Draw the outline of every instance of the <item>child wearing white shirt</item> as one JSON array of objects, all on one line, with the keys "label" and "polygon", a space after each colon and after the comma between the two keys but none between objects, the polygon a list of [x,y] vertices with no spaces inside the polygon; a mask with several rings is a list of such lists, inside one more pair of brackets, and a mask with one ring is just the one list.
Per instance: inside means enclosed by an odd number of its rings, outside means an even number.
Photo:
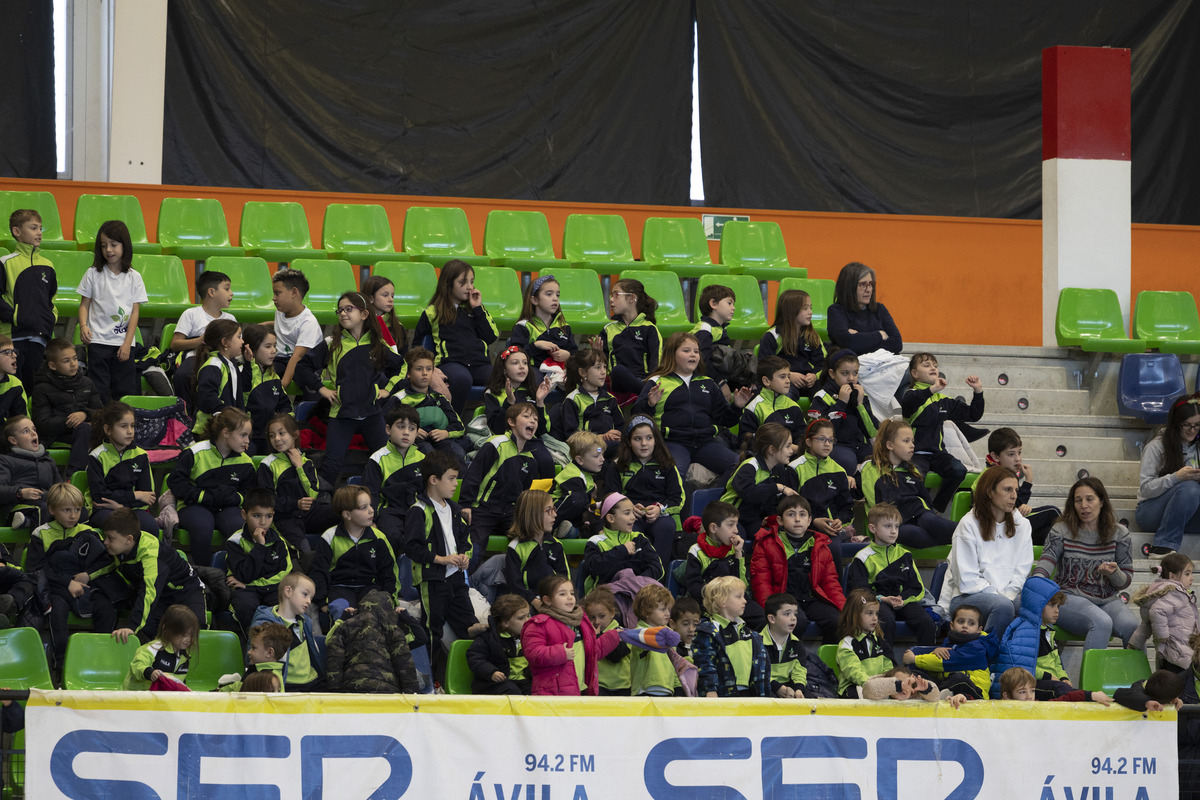
[{"label": "child wearing white shirt", "polygon": [[132,267],[132,245],[127,226],[121,220],[110,220],[100,226],[95,243],[93,268],[85,273],[78,287],[80,298],[79,316],[81,339],[87,345],[88,372],[104,404],[128,394],[138,394],[136,362],[131,355],[139,318],[140,305],[148,300],[143,278]]}]

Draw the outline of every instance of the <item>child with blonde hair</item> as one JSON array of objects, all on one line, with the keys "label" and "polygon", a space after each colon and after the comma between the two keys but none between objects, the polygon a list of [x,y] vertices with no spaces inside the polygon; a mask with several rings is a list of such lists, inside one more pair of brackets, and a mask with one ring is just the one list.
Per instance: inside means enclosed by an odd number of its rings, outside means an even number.
[{"label": "child with blonde hair", "polygon": [[697,691],[700,696],[715,697],[770,697],[770,667],[761,636],[742,620],[746,605],[746,584],[737,577],[727,576],[715,579],[706,585],[703,592],[703,604],[707,613],[697,629],[693,645],[693,656],[698,672]]}]

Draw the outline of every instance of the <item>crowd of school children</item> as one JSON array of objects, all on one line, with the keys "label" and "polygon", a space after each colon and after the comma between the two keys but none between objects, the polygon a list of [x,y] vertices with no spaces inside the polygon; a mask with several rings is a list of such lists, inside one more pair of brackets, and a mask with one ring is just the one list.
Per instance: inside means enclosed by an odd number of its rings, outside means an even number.
[{"label": "crowd of school children", "polygon": [[[750,373],[725,374],[736,297],[727,286],[705,288],[695,329],[663,337],[655,324],[656,301],[637,280],[615,279],[610,295],[611,323],[582,342],[560,310],[559,283],[548,273],[527,283],[520,321],[504,344],[468,264],[449,260],[413,332],[396,321],[393,282],[375,275],[339,296],[328,332],[307,305],[305,274],[285,267],[273,274],[274,323],[242,326],[228,310],[239,291],[226,275],[206,269],[195,280],[198,303],[180,316],[165,359],[194,428],[160,485],[138,437],[138,412],[121,398],[141,393],[136,334],[146,293],[123,222],[105,222],[97,232],[94,264],[79,284],[78,345],[55,336],[57,280],[35,210],[21,210],[9,220],[17,248],[0,269],[0,409],[6,448],[0,456],[0,523],[31,530],[22,566],[2,552],[0,614],[16,625],[42,618],[57,672],[61,672],[72,615],[90,620],[93,630],[140,641],[125,687],[181,689],[206,620],[228,617],[247,642],[248,668],[222,688],[254,691],[408,692],[444,681],[450,642],[472,637],[466,656],[474,693],[923,699],[1110,700],[1072,687],[1054,645],[1054,625],[1087,635],[1087,647],[1143,646],[1153,638],[1161,672],[1126,692],[1131,706],[1155,708],[1195,694],[1199,637],[1190,559],[1172,551],[1199,520],[1157,497],[1200,498],[1200,395],[1179,400],[1143,474],[1146,508],[1167,531],[1159,580],[1133,597],[1141,617],[1119,597],[1133,575],[1128,531],[1116,521],[1102,482],[1090,477],[1073,485],[1064,507],[1030,508],[1031,473],[1015,430],[991,431],[987,469],[976,480],[970,511],[957,523],[944,516],[967,471],[946,447],[948,423],[974,439],[984,412],[982,383],[967,376],[971,402],[949,396],[935,354],[912,355],[891,416],[875,412],[858,370],[878,354],[893,361],[902,345],[889,315],[874,299],[875,272],[848,264],[836,286],[847,342],[822,343],[806,292],[784,291]],[[928,593],[912,549],[951,545],[942,595]],[[802,641],[811,623],[837,654],[832,672]],[[700,486],[723,486],[723,495],[682,520],[685,499]],[[57,442],[70,452],[63,475],[46,450]],[[895,655],[899,622],[916,644]],[[582,559],[573,564],[563,544],[581,539]],[[935,497],[925,487],[928,472],[942,480]],[[858,328],[883,318],[878,337]],[[507,543],[489,559],[491,536]],[[403,601],[410,577],[418,602]],[[315,408],[298,421],[297,403]]]}]

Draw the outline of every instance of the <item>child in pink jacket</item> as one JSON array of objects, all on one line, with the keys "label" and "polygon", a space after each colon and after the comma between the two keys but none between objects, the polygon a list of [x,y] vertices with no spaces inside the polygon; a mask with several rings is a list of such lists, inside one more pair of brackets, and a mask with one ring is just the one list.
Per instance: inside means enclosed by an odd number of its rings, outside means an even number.
[{"label": "child in pink jacket", "polygon": [[679,635],[669,628],[613,629],[598,636],[588,618],[576,603],[574,587],[569,578],[560,574],[546,576],[539,584],[540,612],[526,622],[522,630],[522,650],[528,662],[532,681],[532,695],[598,695],[598,661],[622,643],[662,652],[678,644]]},{"label": "child in pink jacket", "polygon": [[1193,634],[1200,633],[1200,620],[1198,616],[1196,599],[1192,593],[1193,565],[1189,558],[1180,553],[1172,553],[1161,560],[1160,579],[1134,593],[1132,602],[1141,607],[1142,624],[1130,639],[1129,646],[1141,649],[1152,632],[1157,648],[1159,669],[1166,669],[1177,673],[1187,671],[1192,664],[1193,652],[1188,642]]}]

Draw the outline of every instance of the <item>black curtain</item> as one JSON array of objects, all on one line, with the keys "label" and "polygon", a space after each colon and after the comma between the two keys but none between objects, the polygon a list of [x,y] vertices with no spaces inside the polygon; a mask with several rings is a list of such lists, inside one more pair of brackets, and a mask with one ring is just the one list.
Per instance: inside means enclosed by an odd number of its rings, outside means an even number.
[{"label": "black curtain", "polygon": [[689,172],[693,12],[690,0],[508,0],[504,2],[403,0],[268,0],[216,3],[206,0],[170,0],[168,20],[163,180],[167,183],[289,189],[631,203],[687,204]]},{"label": "black curtain", "polygon": [[0,176],[34,179],[54,179],[57,175],[57,162],[55,132],[54,57],[52,4],[46,0],[9,0],[4,5],[4,18],[0,28],[0,75],[5,76],[5,109],[0,118]]},{"label": "black curtain", "polygon": [[1132,47],[1133,219],[1138,222],[1200,224],[1200,102],[1196,101],[1200,11],[1191,0],[1101,1],[1062,3],[1026,0],[987,4],[946,0],[904,4],[885,0],[758,0],[751,2],[697,1],[701,134],[706,203],[717,206],[825,211],[1034,218],[1041,215],[1041,50],[1056,45]]}]

